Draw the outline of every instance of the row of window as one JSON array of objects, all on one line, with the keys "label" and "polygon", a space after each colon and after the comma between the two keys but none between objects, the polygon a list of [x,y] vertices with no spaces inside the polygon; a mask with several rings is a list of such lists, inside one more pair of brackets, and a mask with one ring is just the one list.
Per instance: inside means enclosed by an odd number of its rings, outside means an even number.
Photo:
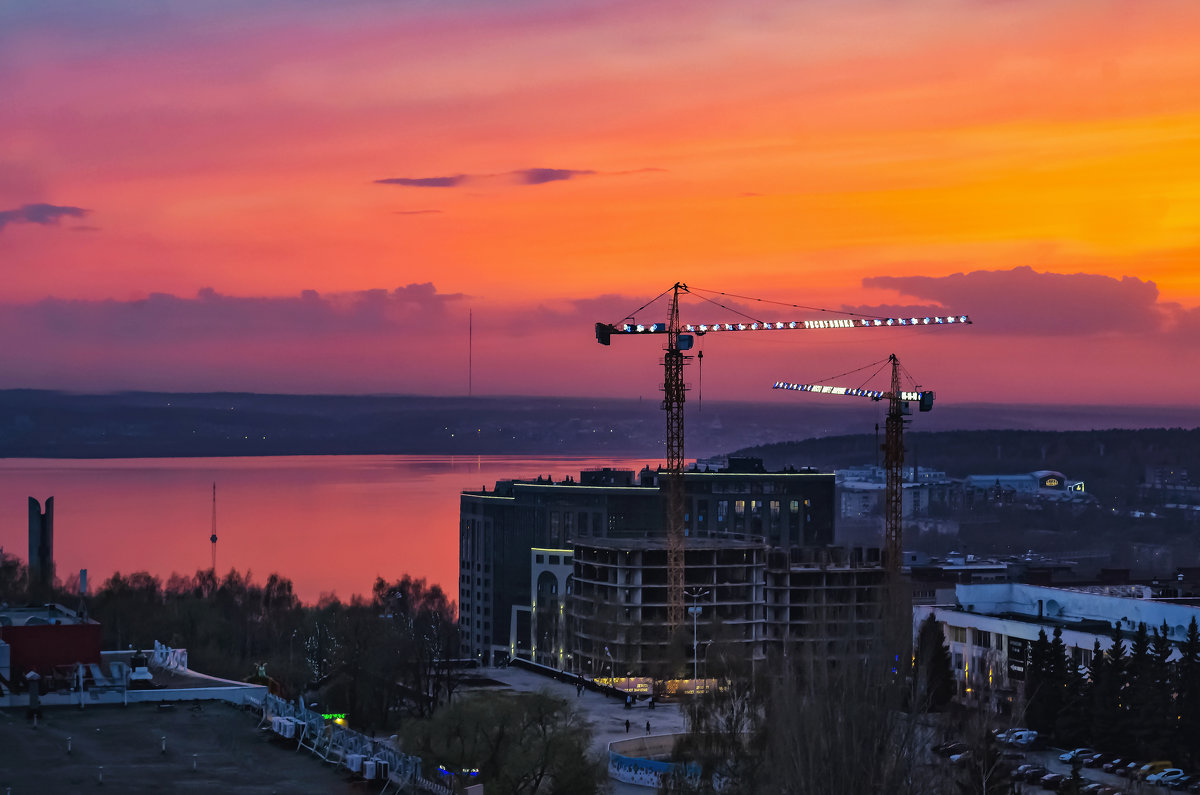
[{"label": "row of window", "polygon": [[[971,644],[979,648],[1003,650],[1003,636],[997,633],[993,636],[992,632],[977,629],[973,629],[971,635]],[[952,642],[963,644],[967,644],[967,628],[963,627],[948,626],[949,636]]]}]

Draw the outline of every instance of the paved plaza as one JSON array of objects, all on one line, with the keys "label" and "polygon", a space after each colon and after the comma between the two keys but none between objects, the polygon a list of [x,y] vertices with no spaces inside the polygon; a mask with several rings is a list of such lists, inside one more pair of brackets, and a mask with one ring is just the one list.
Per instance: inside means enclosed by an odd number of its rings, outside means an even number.
[{"label": "paved plaza", "polygon": [[[521,668],[511,666],[503,668],[486,668],[479,672],[482,677],[493,680],[499,684],[489,689],[510,690],[516,692],[533,692],[544,690],[575,703],[593,727],[593,750],[607,759],[608,744],[613,741],[646,735],[647,721],[650,725],[650,734],[674,734],[686,731],[685,719],[678,704],[658,702],[652,710],[646,701],[639,702],[631,709],[626,709],[624,702],[620,697],[606,695],[585,688],[578,696],[576,686]],[[631,727],[626,733],[626,720]]]}]

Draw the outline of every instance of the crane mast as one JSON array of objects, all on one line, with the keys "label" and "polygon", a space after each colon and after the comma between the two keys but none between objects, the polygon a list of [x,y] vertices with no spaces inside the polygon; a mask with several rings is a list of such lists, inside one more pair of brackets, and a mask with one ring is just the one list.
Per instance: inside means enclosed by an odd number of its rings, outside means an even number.
[{"label": "crane mast", "polygon": [[895,354],[890,354],[889,359],[891,366],[891,383],[885,429],[884,457],[886,477],[885,508],[885,567],[890,574],[895,575],[900,572],[902,552],[902,468],[904,455],[903,440],[903,411],[906,404],[902,399],[899,362]]},{"label": "crane mast", "polygon": [[684,336],[682,348],[679,315],[679,292],[687,287],[677,282],[673,288],[668,324],[668,337],[664,355],[664,397],[662,405],[667,417],[666,439],[667,457],[667,508],[666,512],[667,536],[668,601],[668,622],[673,629],[682,625],[684,610],[684,464],[685,457],[684,406],[687,388],[683,379],[683,366],[688,358],[682,351],[690,347],[691,336]]}]

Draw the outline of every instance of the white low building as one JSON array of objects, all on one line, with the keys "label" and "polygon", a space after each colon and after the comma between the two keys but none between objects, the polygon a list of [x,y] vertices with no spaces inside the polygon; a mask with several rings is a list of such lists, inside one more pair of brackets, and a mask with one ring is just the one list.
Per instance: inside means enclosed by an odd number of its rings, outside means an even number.
[{"label": "white low building", "polygon": [[1031,646],[1042,629],[1051,638],[1056,627],[1061,628],[1063,641],[1079,666],[1089,666],[1097,639],[1104,651],[1111,647],[1114,628],[1119,628],[1127,644],[1139,623],[1145,623],[1149,631],[1167,624],[1167,638],[1176,646],[1184,640],[1191,619],[1200,620],[1200,606],[1179,601],[1154,600],[1149,587],[1136,585],[1070,587],[1053,587],[1011,583],[956,585],[954,605],[919,605],[914,608],[914,637],[920,622],[932,613],[944,630],[960,690],[1018,688],[1024,679]]}]

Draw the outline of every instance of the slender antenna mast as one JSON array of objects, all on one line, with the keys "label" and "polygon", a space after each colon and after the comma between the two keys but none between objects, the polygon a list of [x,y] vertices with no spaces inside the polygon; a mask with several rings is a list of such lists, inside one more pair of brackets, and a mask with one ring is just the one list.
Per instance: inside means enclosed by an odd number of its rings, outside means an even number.
[{"label": "slender antenna mast", "polygon": [[212,492],[212,508],[211,531],[210,542],[211,540],[212,566],[212,570],[215,577],[216,574],[216,552],[217,538],[216,529],[217,525],[216,512],[216,484],[214,481]]}]

